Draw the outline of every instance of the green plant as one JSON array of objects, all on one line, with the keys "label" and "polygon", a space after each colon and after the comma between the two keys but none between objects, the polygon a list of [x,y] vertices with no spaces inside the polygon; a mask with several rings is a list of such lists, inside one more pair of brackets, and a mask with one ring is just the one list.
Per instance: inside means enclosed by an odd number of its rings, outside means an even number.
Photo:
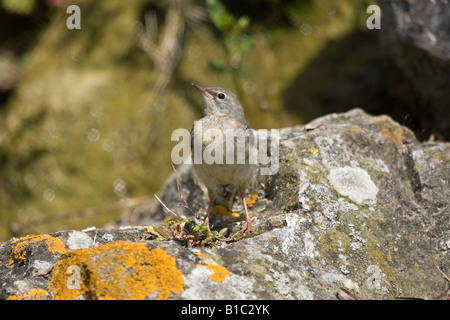
[{"label": "green plant", "polygon": [[199,246],[212,245],[216,241],[220,241],[225,239],[224,236],[228,228],[224,228],[219,231],[215,230],[211,231],[209,227],[202,223],[198,224],[197,222],[190,219],[176,218],[168,218],[163,221],[168,225],[169,229],[172,233],[175,240],[183,241],[189,246]]},{"label": "green plant", "polygon": [[[227,57],[231,66],[231,73],[235,82],[239,80],[236,71],[243,71],[240,64],[242,59],[250,50],[253,44],[253,37],[245,33],[249,26],[251,20],[246,16],[242,16],[238,18],[232,15],[220,1],[221,0],[207,0],[206,3],[210,18],[215,27],[220,31]],[[210,66],[215,70],[219,72],[229,71],[228,64],[223,64],[213,57],[210,61]],[[241,86],[237,85],[237,89]]]}]

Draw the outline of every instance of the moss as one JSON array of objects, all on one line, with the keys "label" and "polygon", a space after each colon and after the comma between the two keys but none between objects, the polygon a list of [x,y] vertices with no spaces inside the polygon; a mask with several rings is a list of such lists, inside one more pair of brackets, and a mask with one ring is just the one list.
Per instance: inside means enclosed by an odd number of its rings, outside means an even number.
[{"label": "moss", "polygon": [[[157,292],[157,300],[168,299],[171,293],[180,293],[183,288],[184,281],[181,273],[176,267],[175,259],[159,248],[149,250],[145,243],[134,243],[123,241],[117,241],[93,248],[72,250],[65,252],[54,268],[53,277],[48,287],[54,299],[75,299],[81,295],[85,295],[87,299],[103,299],[107,300],[126,299],[142,299]],[[72,275],[67,273],[69,266],[79,266],[80,282],[75,289],[69,289],[67,284]]]},{"label": "moss", "polygon": [[392,262],[392,257],[390,252],[389,251],[386,255],[387,260],[390,262]]},{"label": "moss", "polygon": [[317,247],[321,248],[322,253],[328,253],[332,252],[338,254],[345,254],[348,250],[350,243],[350,239],[348,235],[335,229],[328,229],[319,233],[321,233],[319,243],[321,244]]},{"label": "moss", "polygon": [[373,264],[377,265],[382,271],[386,276],[386,280],[390,282],[394,281],[394,276],[395,272],[390,266],[388,261],[392,260],[391,256],[387,254],[385,255],[378,245],[377,247],[376,242],[369,238],[366,244],[366,250]]},{"label": "moss", "polygon": [[29,235],[14,241],[12,241],[12,244],[15,244],[12,250],[11,254],[11,258],[8,263],[8,265],[12,265],[13,263],[18,262],[26,263],[26,257],[27,253],[26,249],[29,245],[43,241],[44,241],[48,248],[48,251],[52,253],[61,253],[65,252],[65,247],[63,243],[57,238],[52,237],[48,235]]},{"label": "moss", "polygon": [[444,152],[444,150],[436,148],[433,148],[427,152],[431,160],[436,163],[441,163],[445,161],[448,161],[448,154]]}]

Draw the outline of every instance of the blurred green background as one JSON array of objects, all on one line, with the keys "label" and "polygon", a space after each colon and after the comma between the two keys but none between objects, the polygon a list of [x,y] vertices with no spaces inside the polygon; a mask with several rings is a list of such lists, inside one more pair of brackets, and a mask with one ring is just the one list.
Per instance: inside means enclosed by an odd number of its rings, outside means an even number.
[{"label": "blurred green background", "polygon": [[[172,131],[177,128],[189,129],[202,112],[201,97],[190,85],[192,81],[208,86],[222,86],[236,93],[243,104],[248,122],[255,128],[277,128],[305,123],[321,115],[359,107],[376,114],[389,112],[400,121],[404,114],[389,103],[384,81],[383,57],[378,44],[378,30],[367,30],[367,7],[374,1],[322,0],[197,0],[84,0],[76,1],[54,0],[0,0],[0,240],[31,233],[42,233],[74,228],[99,227],[120,217],[124,212],[113,205],[120,201],[154,195],[171,172],[170,150],[177,143],[170,140]],[[67,29],[66,22],[70,15],[66,10],[73,3],[81,9],[81,29]]]}]

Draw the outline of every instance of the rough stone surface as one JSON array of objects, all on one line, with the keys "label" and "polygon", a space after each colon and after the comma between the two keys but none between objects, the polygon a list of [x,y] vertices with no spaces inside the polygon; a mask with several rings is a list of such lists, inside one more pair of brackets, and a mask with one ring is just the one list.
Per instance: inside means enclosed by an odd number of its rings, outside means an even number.
[{"label": "rough stone surface", "polygon": [[[213,230],[227,227],[227,241],[218,241],[212,246],[190,248],[171,238],[171,233],[161,221],[166,215],[160,205],[140,223],[153,222],[155,231],[167,240],[150,240],[145,226],[109,230],[93,229],[82,231],[66,231],[11,240],[0,244],[0,298],[23,299],[52,299],[65,298],[88,299],[116,298],[181,299],[336,299],[340,286],[359,298],[372,299],[392,299],[398,297],[433,299],[444,299],[450,284],[433,263],[433,258],[443,273],[450,274],[450,204],[450,143],[419,143],[411,132],[385,116],[373,117],[356,108],[344,114],[333,114],[317,119],[306,127],[280,129],[279,171],[273,176],[261,176],[256,191],[258,197],[250,210],[255,230],[254,234],[229,239],[244,224],[242,204],[235,200],[233,211],[242,214],[239,218],[232,216],[212,217]],[[177,169],[183,195],[194,211],[206,210],[207,201],[205,191],[197,185],[190,166],[186,165]],[[176,177],[171,175],[159,196],[167,207],[188,217],[188,211],[178,206],[181,202],[176,185]]]},{"label": "rough stone surface", "polygon": [[450,85],[450,6],[448,0],[378,0],[382,11],[381,42],[382,46],[389,59],[389,87],[393,94],[409,107],[425,128],[433,127],[448,139],[450,138],[450,119],[449,114],[450,93],[448,89]]}]

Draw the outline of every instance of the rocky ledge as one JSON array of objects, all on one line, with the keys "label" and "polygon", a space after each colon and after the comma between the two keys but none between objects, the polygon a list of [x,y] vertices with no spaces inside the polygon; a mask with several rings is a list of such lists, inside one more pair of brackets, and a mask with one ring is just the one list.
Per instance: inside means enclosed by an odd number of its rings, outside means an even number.
[{"label": "rocky ledge", "polygon": [[[146,226],[111,229],[89,229],[81,231],[62,231],[45,235],[31,235],[0,243],[0,298],[5,299],[332,299],[338,298],[381,299],[407,298],[436,299],[448,298],[450,266],[450,201],[450,143],[419,143],[411,131],[385,116],[371,116],[358,109],[342,114],[333,114],[317,119],[306,126],[280,129],[279,170],[274,176],[260,176],[257,187],[248,199],[255,232],[247,236],[237,233],[243,224],[242,206],[237,200],[229,211],[220,201],[216,206],[212,229],[223,233],[208,241],[191,229],[193,224],[181,219],[182,214],[190,218],[186,209],[180,206],[180,193],[193,210],[205,209],[207,203],[205,191],[197,185],[190,165],[181,166],[167,181],[159,197],[166,207],[179,216],[169,224],[161,222],[169,213],[160,204],[140,222]],[[153,225],[148,227],[149,217]]]}]

